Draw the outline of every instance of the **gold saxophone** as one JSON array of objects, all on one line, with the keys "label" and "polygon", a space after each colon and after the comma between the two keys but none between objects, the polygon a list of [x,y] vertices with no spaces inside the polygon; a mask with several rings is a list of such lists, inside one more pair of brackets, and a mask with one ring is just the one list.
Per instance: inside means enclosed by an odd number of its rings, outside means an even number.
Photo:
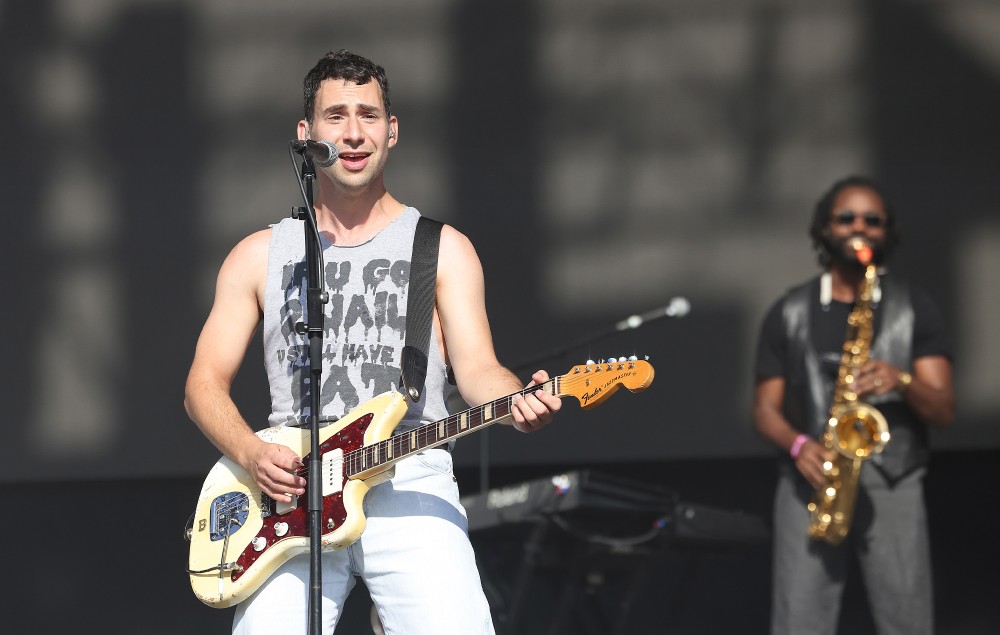
[{"label": "gold saxophone", "polygon": [[877,278],[877,267],[870,263],[871,249],[858,240],[854,245],[859,261],[866,265],[863,288],[848,319],[848,326],[829,418],[822,439],[824,447],[835,452],[835,460],[824,462],[825,484],[816,490],[807,508],[812,515],[808,531],[810,537],[835,545],[839,544],[848,534],[853,516],[858,480],[863,461],[882,451],[890,437],[886,420],[878,410],[860,400],[853,388],[856,373],[868,361],[873,333],[872,297]]}]

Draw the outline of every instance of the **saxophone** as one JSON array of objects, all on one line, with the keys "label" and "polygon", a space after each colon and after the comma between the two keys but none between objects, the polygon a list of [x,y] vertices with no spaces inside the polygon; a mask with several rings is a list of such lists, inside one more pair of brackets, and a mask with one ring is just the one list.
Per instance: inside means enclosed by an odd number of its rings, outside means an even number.
[{"label": "saxophone", "polygon": [[853,385],[857,371],[868,361],[873,333],[872,297],[877,278],[877,267],[871,263],[871,249],[858,239],[853,246],[861,263],[865,265],[864,285],[848,320],[848,326],[829,417],[822,439],[824,446],[835,453],[835,460],[824,462],[825,484],[816,491],[807,507],[811,515],[808,531],[810,537],[836,546],[848,535],[853,515],[858,481],[863,461],[882,451],[890,437],[886,420],[877,409],[859,400]]}]

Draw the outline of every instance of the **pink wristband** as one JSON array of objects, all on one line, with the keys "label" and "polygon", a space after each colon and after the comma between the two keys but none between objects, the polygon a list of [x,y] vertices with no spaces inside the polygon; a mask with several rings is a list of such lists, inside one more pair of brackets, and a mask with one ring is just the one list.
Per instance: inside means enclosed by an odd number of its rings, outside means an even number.
[{"label": "pink wristband", "polygon": [[810,438],[807,434],[799,434],[796,438],[790,448],[789,453],[793,460],[796,460],[803,446]]}]

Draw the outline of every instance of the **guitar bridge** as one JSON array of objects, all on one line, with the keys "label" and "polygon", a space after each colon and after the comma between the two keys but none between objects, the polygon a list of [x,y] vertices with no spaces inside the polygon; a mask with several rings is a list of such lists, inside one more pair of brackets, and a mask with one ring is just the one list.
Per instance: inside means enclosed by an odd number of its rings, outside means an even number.
[{"label": "guitar bridge", "polygon": [[223,540],[237,531],[245,522],[249,514],[249,498],[246,494],[239,492],[229,492],[214,499],[211,504],[210,515],[210,537],[211,541]]}]

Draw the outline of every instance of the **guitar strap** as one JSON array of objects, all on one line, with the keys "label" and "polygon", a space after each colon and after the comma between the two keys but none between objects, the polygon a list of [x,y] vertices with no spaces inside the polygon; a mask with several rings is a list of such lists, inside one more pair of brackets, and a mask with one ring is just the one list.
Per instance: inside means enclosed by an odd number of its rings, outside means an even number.
[{"label": "guitar strap", "polygon": [[427,372],[429,345],[436,291],[437,266],[441,228],[443,223],[420,215],[414,236],[407,303],[405,344],[401,357],[401,382],[405,393],[414,403],[418,401],[424,386]]}]

